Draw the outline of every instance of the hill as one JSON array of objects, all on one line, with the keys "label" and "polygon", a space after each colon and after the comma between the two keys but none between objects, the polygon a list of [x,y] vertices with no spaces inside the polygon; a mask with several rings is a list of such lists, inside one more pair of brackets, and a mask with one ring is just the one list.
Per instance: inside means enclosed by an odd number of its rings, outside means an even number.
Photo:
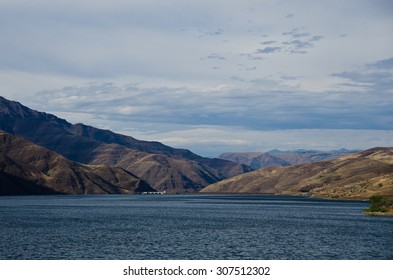
[{"label": "hill", "polygon": [[355,150],[351,150],[342,149],[338,150],[327,151],[307,150],[300,150],[288,151],[272,150],[265,153],[257,152],[235,153],[225,153],[219,156],[219,158],[247,165],[255,170],[272,166],[289,166],[299,164],[301,163],[314,162],[333,159],[349,154],[359,152]]},{"label": "hill", "polygon": [[348,199],[366,199],[373,195],[393,196],[393,148],[374,148],[361,152],[344,156],[334,160],[311,163],[307,163],[286,167],[270,167],[258,170],[231,178],[208,186],[201,191],[203,193],[257,193],[276,194],[305,195],[317,197]]},{"label": "hill", "polygon": [[41,194],[104,194],[121,193],[125,194],[144,191],[155,191],[149,184],[127,171],[121,168],[101,165],[84,165],[71,161],[60,155],[54,152],[34,144],[20,137],[0,131],[0,195]]},{"label": "hill", "polygon": [[328,160],[332,160],[346,155],[355,153],[361,150],[350,150],[344,149],[325,151],[314,150],[310,150],[298,149],[300,150],[287,151],[273,150],[268,152],[268,154],[272,155],[285,161],[289,163],[289,165],[293,165],[310,162],[314,162]]},{"label": "hill", "polygon": [[85,164],[106,165],[111,165],[123,168],[145,180],[154,188],[161,191],[165,190],[169,192],[195,192],[210,184],[252,170],[248,166],[221,159],[212,159],[199,156],[186,149],[176,149],[158,142],[142,141],[129,136],[121,135],[108,130],[99,129],[82,124],[72,124],[51,114],[35,111],[19,103],[0,97],[0,129],[12,134],[20,136],[35,144],[56,152],[73,161]]},{"label": "hill", "polygon": [[292,164],[278,157],[268,154],[270,153],[250,152],[245,153],[225,153],[220,155],[219,158],[243,164],[250,166],[253,170],[273,166],[288,166]]}]

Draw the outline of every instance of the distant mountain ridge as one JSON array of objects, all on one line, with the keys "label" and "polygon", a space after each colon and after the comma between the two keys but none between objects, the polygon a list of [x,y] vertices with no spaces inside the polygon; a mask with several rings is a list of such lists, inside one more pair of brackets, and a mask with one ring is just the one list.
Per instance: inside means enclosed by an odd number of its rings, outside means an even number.
[{"label": "distant mountain ridge", "polygon": [[375,148],[353,154],[346,155],[336,159],[283,167],[284,166],[269,167],[233,177],[208,186],[201,191],[203,193],[263,193],[274,194],[305,195],[317,197],[341,199],[367,199],[371,196],[377,194],[388,196],[393,196],[393,148]]},{"label": "distant mountain ridge", "polygon": [[136,192],[155,191],[148,183],[138,178],[131,173],[119,167],[84,165],[71,161],[60,155],[54,152],[34,144],[20,137],[0,131],[0,195],[18,195],[22,194],[26,195],[37,194],[111,194],[115,193],[124,194],[128,194]]},{"label": "distant mountain ridge", "polygon": [[349,154],[358,152],[361,150],[350,150],[344,149],[327,151],[311,150],[304,150],[304,149],[289,151],[281,151],[276,149],[264,153],[260,152],[230,153],[225,153],[220,155],[219,158],[233,161],[239,163],[245,164],[249,166],[255,170],[262,168],[273,166],[289,166],[299,164],[301,163],[314,162],[333,159]]},{"label": "distant mountain ridge", "polygon": [[254,170],[266,167],[275,166],[287,166],[291,164],[283,160],[268,153],[255,152],[235,153],[228,152],[220,155],[219,158],[229,160],[235,162],[244,164],[250,166]]},{"label": "distant mountain ridge", "polygon": [[46,148],[60,154],[73,161],[85,164],[106,165],[121,167],[147,182],[156,190],[171,192],[195,192],[212,183],[250,171],[250,167],[222,159],[210,159],[199,156],[185,149],[176,149],[157,142],[142,141],[129,136],[121,135],[108,130],[99,129],[81,124],[71,124],[65,120],[50,114],[30,109],[17,102],[0,97],[0,129],[12,134],[18,135],[35,144]]}]

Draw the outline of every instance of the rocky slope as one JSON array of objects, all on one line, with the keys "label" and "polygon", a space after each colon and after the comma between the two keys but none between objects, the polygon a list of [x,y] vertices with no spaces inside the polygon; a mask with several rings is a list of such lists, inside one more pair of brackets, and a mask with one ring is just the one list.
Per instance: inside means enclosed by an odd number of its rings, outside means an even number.
[{"label": "rocky slope", "polygon": [[20,137],[0,131],[0,195],[37,194],[100,194],[123,193],[131,193],[145,191],[154,191],[147,182],[140,179],[131,173],[121,168],[101,165],[84,165],[71,161],[60,155],[54,152],[34,144]]},{"label": "rocky slope", "polygon": [[286,167],[271,167],[254,171],[246,174],[241,175],[210,185],[201,191],[203,193],[258,193],[277,194],[306,195],[318,197],[348,199],[366,199],[373,195],[378,194],[386,196],[393,196],[393,148],[375,148],[372,149],[338,158],[334,160],[302,164]]},{"label": "rocky slope", "polygon": [[125,169],[148,182],[153,188],[170,192],[195,192],[212,183],[250,171],[250,167],[226,160],[204,158],[184,149],[176,149],[157,142],[141,141],[128,136],[120,135],[108,130],[99,129],[81,124],[72,124],[53,115],[32,110],[16,102],[0,97],[0,129],[12,134],[19,135],[36,144],[56,152],[71,160],[85,164],[101,164],[117,166]]}]

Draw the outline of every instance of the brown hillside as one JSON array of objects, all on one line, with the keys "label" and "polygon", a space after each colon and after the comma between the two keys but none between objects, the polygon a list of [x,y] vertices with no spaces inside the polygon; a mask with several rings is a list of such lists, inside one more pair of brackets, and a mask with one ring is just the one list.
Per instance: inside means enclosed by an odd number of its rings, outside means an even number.
[{"label": "brown hillside", "polygon": [[93,151],[94,159],[90,162],[93,164],[105,164],[118,166],[130,171],[137,176],[145,180],[156,189],[160,190],[164,190],[170,193],[181,192],[194,192],[212,183],[216,182],[225,178],[214,169],[196,162],[176,157],[171,157],[161,154],[151,154],[128,149],[123,146],[116,144],[108,144],[99,147]]},{"label": "brown hillside", "polygon": [[119,167],[112,167],[101,165],[94,166],[81,164],[71,161],[56,153],[29,142],[22,138],[0,131],[0,195],[21,194],[51,194],[55,193],[70,194],[94,194],[117,193],[134,193],[134,191],[154,191],[148,184],[131,173]]},{"label": "brown hillside", "polygon": [[335,160],[303,164],[287,167],[272,167],[254,171],[246,174],[241,175],[210,185],[201,191],[205,193],[258,193],[306,195],[318,197],[350,199],[367,199],[372,195],[377,194],[393,196],[393,148],[375,148],[339,158]]}]

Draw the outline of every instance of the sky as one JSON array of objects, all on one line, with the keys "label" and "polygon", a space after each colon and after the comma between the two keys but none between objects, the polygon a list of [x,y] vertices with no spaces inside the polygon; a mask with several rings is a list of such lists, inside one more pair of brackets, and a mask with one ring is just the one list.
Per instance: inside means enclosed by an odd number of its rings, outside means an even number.
[{"label": "sky", "polygon": [[301,149],[365,149],[377,146],[393,146],[393,1],[389,0],[291,0],[209,0],[113,0],[109,1],[99,0],[0,0],[0,95],[37,110],[52,113],[73,123],[83,123],[110,130],[144,140],[158,141],[177,148],[185,148],[204,156],[215,157],[225,152],[241,152]]}]

